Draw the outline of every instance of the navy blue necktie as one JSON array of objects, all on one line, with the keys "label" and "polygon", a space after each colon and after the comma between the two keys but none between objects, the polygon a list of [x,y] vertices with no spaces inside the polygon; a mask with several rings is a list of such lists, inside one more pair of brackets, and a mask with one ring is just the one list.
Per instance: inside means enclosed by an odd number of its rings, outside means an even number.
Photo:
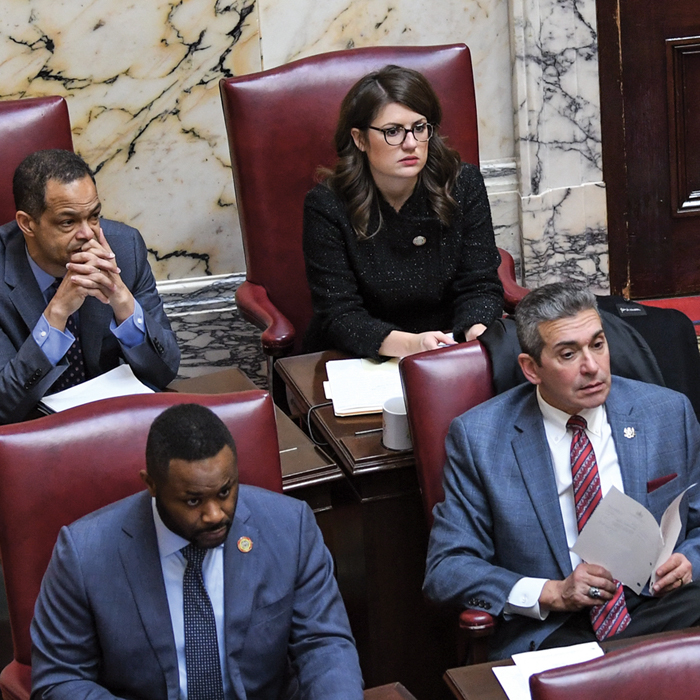
[{"label": "navy blue necktie", "polygon": [[[74,316],[70,315],[66,322],[66,330],[70,331],[74,336],[75,340],[67,352],[66,356],[69,366],[50,388],[47,393],[52,394],[74,386],[86,380],[86,372],[83,354],[76,322]],[[57,277],[49,289],[48,296],[50,301],[55,294],[63,279]]]},{"label": "navy blue necktie", "polygon": [[202,572],[202,564],[208,550],[189,544],[181,550],[187,562],[183,578],[183,597],[185,640],[185,651],[188,700],[224,700],[224,695],[215,620],[213,608],[204,584]]}]

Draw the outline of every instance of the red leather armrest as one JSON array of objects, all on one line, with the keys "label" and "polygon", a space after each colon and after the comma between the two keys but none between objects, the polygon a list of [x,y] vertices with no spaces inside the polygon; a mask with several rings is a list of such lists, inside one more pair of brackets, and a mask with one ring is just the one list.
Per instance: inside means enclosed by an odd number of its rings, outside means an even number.
[{"label": "red leather armrest", "polygon": [[31,667],[13,660],[9,665],[4,668],[0,674],[0,688],[3,700],[29,700],[31,689]]},{"label": "red leather armrest", "polygon": [[264,353],[269,356],[278,357],[290,354],[294,345],[296,333],[292,324],[271,302],[264,288],[260,285],[246,281],[236,290],[236,302],[242,316],[257,327],[263,330],[261,340]]},{"label": "red leather armrest", "polygon": [[475,609],[468,609],[461,612],[459,618],[459,623],[460,629],[465,631],[469,637],[478,637],[490,635],[493,631],[495,627],[495,620],[492,615],[484,611]]},{"label": "red leather armrest", "polygon": [[517,284],[515,273],[515,268],[514,261],[511,255],[499,247],[499,253],[501,257],[501,263],[498,269],[498,275],[504,289],[505,310],[510,313],[514,312],[516,306],[529,291],[528,289]]}]

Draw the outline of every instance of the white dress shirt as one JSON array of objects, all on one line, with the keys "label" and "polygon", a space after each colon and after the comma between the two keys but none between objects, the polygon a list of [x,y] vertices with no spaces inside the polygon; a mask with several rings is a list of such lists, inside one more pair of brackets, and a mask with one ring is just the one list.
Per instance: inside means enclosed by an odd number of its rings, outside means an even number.
[{"label": "white dress shirt", "polygon": [[[170,613],[171,622],[176,648],[179,674],[180,700],[187,700],[187,686],[183,598],[183,577],[187,562],[180,550],[189,544],[189,541],[174,533],[165,526],[152,499],[152,508],[164,581]],[[230,685],[227,672],[226,659],[224,607],[224,570],[223,566],[224,544],[208,551],[204,559],[202,567],[204,583],[214,611],[224,692],[225,697],[228,697]]]},{"label": "white dress shirt", "polygon": [[[567,430],[566,425],[570,415],[548,404],[542,397],[538,386],[537,399],[542,415],[547,440],[551,454],[563,523],[569,548],[573,546],[578,536],[578,531],[573,490],[573,480],[570,457],[572,432]],[[603,497],[613,485],[624,493],[618,458],[605,407],[601,406],[591,409],[584,409],[578,414],[587,421],[586,432],[591,442],[597,462],[602,493]],[[504,610],[505,615],[518,614],[545,620],[549,611],[540,611],[538,600],[547,579],[524,577],[517,582],[510,591]],[[572,570],[582,561],[578,556],[570,551]]]}]

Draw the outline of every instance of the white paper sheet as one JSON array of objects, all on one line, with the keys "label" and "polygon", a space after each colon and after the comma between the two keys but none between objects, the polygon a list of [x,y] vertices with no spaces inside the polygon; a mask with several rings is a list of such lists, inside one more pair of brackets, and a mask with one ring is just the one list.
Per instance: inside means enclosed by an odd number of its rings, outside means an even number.
[{"label": "white paper sheet", "polygon": [[516,666],[499,666],[492,669],[509,700],[531,700],[529,680],[531,675],[547,670],[584,662],[603,656],[603,650],[597,642],[591,642],[566,647],[514,654],[512,658]]},{"label": "white paper sheet", "polygon": [[680,515],[680,503],[682,498],[688,489],[686,489],[672,502],[664,513],[661,520],[660,527],[661,532],[664,543],[658,556],[652,571],[650,581],[650,586],[654,585],[657,579],[655,570],[671,556],[682,527]]},{"label": "white paper sheet", "polygon": [[694,484],[680,494],[668,507],[662,518],[662,527],[658,525],[652,514],[638,502],[612,487],[597,507],[571,549],[586,562],[603,566],[617,579],[639,594],[656,568],[671,555],[681,528],[679,509],[682,497]]},{"label": "white paper sheet", "polygon": [[57,413],[69,408],[106,398],[128,395],[154,393],[152,390],[135,377],[131,368],[128,364],[123,364],[112,370],[90,380],[43,398],[40,403]]},{"label": "white paper sheet", "polygon": [[328,360],[326,367],[335,416],[343,416],[381,412],[384,402],[390,398],[404,395],[400,378],[397,359],[379,363],[368,359]]},{"label": "white paper sheet", "polygon": [[509,700],[531,700],[531,695],[529,687],[529,677],[525,676],[517,666],[501,666],[493,667],[492,670]]}]

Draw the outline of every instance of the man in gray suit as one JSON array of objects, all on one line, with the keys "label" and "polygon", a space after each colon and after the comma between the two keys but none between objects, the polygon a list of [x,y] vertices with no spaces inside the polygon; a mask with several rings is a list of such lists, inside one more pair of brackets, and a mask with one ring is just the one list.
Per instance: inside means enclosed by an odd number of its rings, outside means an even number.
[{"label": "man in gray suit", "polygon": [[[683,526],[672,556],[656,570],[657,582],[640,595],[620,586],[605,568],[584,562],[570,551],[590,509],[613,485],[649,509],[658,521],[672,499],[700,478],[700,429],[687,397],[667,389],[610,375],[608,348],[593,294],[573,284],[551,284],[529,293],[515,311],[519,341],[524,351],[517,360],[529,382],[498,396],[455,419],[448,434],[444,501],[436,506],[428,554],[425,592],[435,601],[462,607],[482,608],[501,618],[490,650],[493,658],[506,657],[516,652],[605,638],[630,636],[691,626],[700,621],[700,588],[691,579],[700,566],[700,488],[685,495],[681,512]],[[587,453],[575,452],[571,436],[585,441]],[[592,469],[581,487],[576,465]]]},{"label": "man in gray suit", "polygon": [[0,424],[24,419],[44,395],[103,373],[126,361],[140,379],[155,388],[164,388],[176,375],[180,356],[176,340],[163,309],[147,259],[147,251],[138,231],[123,224],[100,218],[101,205],[91,169],[80,157],[66,150],[45,150],[29,155],[18,167],[12,180],[17,219],[0,227]]}]

